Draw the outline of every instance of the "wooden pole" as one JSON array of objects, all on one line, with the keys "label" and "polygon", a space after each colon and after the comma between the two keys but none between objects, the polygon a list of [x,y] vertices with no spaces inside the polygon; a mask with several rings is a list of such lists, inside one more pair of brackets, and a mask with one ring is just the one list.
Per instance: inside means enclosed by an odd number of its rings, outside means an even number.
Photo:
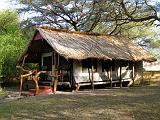
[{"label": "wooden pole", "polygon": [[132,73],[133,87],[134,85],[134,84],[135,80],[134,82],[135,76],[135,70],[134,63],[133,61]]},{"label": "wooden pole", "polygon": [[111,64],[110,71],[110,86],[112,89],[112,66]]},{"label": "wooden pole", "polygon": [[19,68],[19,72],[20,86],[20,91],[19,95],[21,95],[22,91],[23,79],[22,74],[23,76],[23,67],[25,63],[25,60],[28,55],[28,54],[24,56],[21,66],[17,66],[15,67]]},{"label": "wooden pole", "polygon": [[70,60],[70,77],[71,85],[72,87],[74,83],[73,80],[73,60]]},{"label": "wooden pole", "polygon": [[144,72],[143,67],[143,63],[142,61],[141,71],[142,73],[141,72],[142,79],[141,84],[143,87],[144,81]]},{"label": "wooden pole", "polygon": [[91,76],[92,75],[91,79],[92,83],[92,89],[94,92],[94,83],[93,72],[94,66],[92,64],[91,74],[92,72]]},{"label": "wooden pole", "polygon": [[19,96],[21,96],[22,90],[23,78],[20,74],[20,91]]},{"label": "wooden pole", "polygon": [[122,66],[120,62],[120,88],[122,88]]},{"label": "wooden pole", "polygon": [[59,64],[58,59],[58,55],[54,50],[54,91],[53,89],[55,95],[56,93],[58,80],[58,62]]},{"label": "wooden pole", "polygon": [[19,70],[19,74],[20,86],[20,90],[19,97],[21,95],[22,89],[22,83],[23,85],[22,81],[23,83],[23,78],[22,77],[23,73],[22,69]]},{"label": "wooden pole", "polygon": [[34,76],[33,78],[33,82],[34,81],[36,86],[36,90],[35,94],[38,95],[39,89],[38,82],[38,80],[39,82],[38,77]]},{"label": "wooden pole", "polygon": [[31,71],[30,73],[26,74],[20,76],[20,91],[19,95],[21,95],[22,91],[22,89],[24,78],[29,76],[33,74],[32,73]]},{"label": "wooden pole", "polygon": [[89,81],[90,81],[92,87],[92,81],[91,74],[91,70],[92,69],[88,68],[89,77]]}]

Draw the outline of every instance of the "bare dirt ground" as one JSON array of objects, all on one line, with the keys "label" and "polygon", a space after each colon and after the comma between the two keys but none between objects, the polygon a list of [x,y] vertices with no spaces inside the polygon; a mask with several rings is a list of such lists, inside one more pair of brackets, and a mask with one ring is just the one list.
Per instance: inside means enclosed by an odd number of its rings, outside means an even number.
[{"label": "bare dirt ground", "polygon": [[[100,120],[98,119],[105,120],[160,120],[160,86],[144,86],[142,87],[125,88],[119,89],[121,88],[105,89],[96,89],[95,91],[89,90],[85,90],[77,92],[59,92],[55,95],[45,95],[30,97],[25,97],[21,98],[9,99],[13,97],[0,97],[0,119],[5,120],[55,120],[59,119],[70,120]],[[11,96],[14,94],[9,90]],[[14,95],[18,95],[18,92],[15,92]]]}]

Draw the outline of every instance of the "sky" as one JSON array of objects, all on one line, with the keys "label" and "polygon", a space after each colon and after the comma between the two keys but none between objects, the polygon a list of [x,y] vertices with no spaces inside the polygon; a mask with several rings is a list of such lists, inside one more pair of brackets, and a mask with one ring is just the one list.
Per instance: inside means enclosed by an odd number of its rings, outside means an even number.
[{"label": "sky", "polygon": [[[13,3],[9,1],[13,1],[11,0],[0,0],[0,10],[8,9],[13,8]],[[160,1],[160,0],[148,0],[152,2],[151,3],[155,4],[153,3],[158,2]]]},{"label": "sky", "polygon": [[[0,10],[6,9],[13,8],[12,2],[8,2],[13,0],[0,0]],[[155,2],[159,2],[160,0],[149,0],[154,4]]]},{"label": "sky", "polygon": [[8,1],[10,0],[0,0],[0,10],[12,8],[12,6],[10,2]]},{"label": "sky", "polygon": [[[15,9],[17,7],[14,1],[12,0],[0,0],[0,10],[13,9]],[[27,13],[25,14],[21,14],[20,16],[20,20],[22,20],[27,19],[29,15]],[[19,7],[19,6],[18,5],[18,7]]]}]

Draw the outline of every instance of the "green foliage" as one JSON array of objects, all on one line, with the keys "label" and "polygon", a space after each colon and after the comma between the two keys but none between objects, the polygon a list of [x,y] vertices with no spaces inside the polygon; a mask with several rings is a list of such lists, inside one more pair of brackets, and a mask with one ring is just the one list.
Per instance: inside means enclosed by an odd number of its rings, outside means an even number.
[{"label": "green foliage", "polygon": [[27,41],[25,39],[22,33],[22,31],[19,25],[19,18],[18,14],[14,11],[7,10],[5,11],[1,11],[0,14],[0,76],[6,77],[9,78],[16,75],[16,66],[19,55],[21,54]]},{"label": "green foliage", "polygon": [[160,46],[160,41],[159,37],[160,35],[160,31],[156,30],[156,29],[153,25],[149,26],[143,25],[137,25],[137,26],[132,28],[132,26],[130,29],[126,30],[124,29],[125,32],[124,35],[128,35],[130,38],[135,39],[141,39],[141,42],[140,40],[139,45],[144,46],[150,47],[153,48],[159,48]]},{"label": "green foliage", "polygon": [[37,27],[33,26],[31,27],[24,27],[22,30],[23,34],[27,40],[31,40],[35,32],[36,28]]},{"label": "green foliage", "polygon": [[8,10],[6,11],[1,11],[0,14],[0,32],[1,36],[3,34],[9,33],[13,33],[17,31],[18,27],[18,21],[19,23],[18,18],[18,14],[15,13],[17,12],[12,12]]},{"label": "green foliage", "polygon": [[142,46],[154,48],[159,48],[160,46],[160,41],[159,37],[160,35],[160,31],[158,30],[156,30],[155,26],[151,25],[147,25],[142,23],[132,23],[134,22],[130,23],[126,25],[120,26],[122,27],[122,31],[121,31],[123,35],[128,36],[129,38],[137,40],[139,45]]},{"label": "green foliage", "polygon": [[159,48],[160,46],[160,40],[156,40],[156,41],[151,43],[152,48]]},{"label": "green foliage", "polygon": [[24,26],[41,25],[47,25],[58,28],[63,28],[71,30],[80,31],[93,31],[96,27],[98,25],[102,23],[104,23],[106,28],[107,27],[110,34],[120,33],[119,32],[122,25],[127,24],[131,22],[140,23],[148,23],[153,24],[155,20],[160,21],[160,19],[157,13],[157,11],[156,6],[152,5],[149,1],[145,0],[146,1],[136,0],[37,0],[26,0],[15,0],[17,1],[24,7],[18,8],[19,12],[23,14],[27,12],[33,14],[29,17],[24,22],[23,20]]},{"label": "green foliage", "polygon": [[1,85],[0,87],[0,99],[4,97],[5,96],[7,96],[7,92],[1,88]]},{"label": "green foliage", "polygon": [[[144,47],[159,48],[160,46],[160,31],[157,29],[156,29],[154,25],[148,25],[143,23],[139,23],[131,22],[130,23],[122,25],[120,27],[118,31],[118,34],[125,36],[126,36],[131,39],[133,40],[133,39],[137,41],[140,46]],[[95,27],[94,32],[103,33],[109,33],[110,30],[112,27],[107,26],[105,23],[100,23],[102,24],[99,24]],[[116,30],[115,33],[117,32]],[[107,28],[111,28],[109,29]]]}]

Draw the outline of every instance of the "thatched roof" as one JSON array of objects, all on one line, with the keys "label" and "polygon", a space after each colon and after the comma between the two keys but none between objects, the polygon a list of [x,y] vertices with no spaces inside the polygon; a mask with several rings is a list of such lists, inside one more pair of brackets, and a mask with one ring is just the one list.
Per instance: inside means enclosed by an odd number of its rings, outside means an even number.
[{"label": "thatched roof", "polygon": [[127,39],[123,37],[111,36],[96,34],[89,33],[71,32],[64,31],[52,29],[43,28],[39,28],[38,30],[43,37],[53,48],[56,51],[61,55],[68,59],[68,58],[75,59],[97,58],[100,59],[116,59],[133,60],[137,61],[141,60],[148,61],[154,61],[155,59],[150,53],[134,44],[130,41]]},{"label": "thatched roof", "polygon": [[107,60],[108,59],[120,59],[125,60],[142,61],[140,60],[151,62],[156,60],[150,53],[143,49],[139,47],[135,44],[133,43],[129,40],[124,37],[113,36],[90,33],[74,32],[69,32],[65,30],[61,30],[45,28],[43,27],[44,28],[39,28],[37,29],[40,34],[55,51],[62,56],[63,56],[67,59],[79,59],[77,60],[89,58],[103,59]]}]

